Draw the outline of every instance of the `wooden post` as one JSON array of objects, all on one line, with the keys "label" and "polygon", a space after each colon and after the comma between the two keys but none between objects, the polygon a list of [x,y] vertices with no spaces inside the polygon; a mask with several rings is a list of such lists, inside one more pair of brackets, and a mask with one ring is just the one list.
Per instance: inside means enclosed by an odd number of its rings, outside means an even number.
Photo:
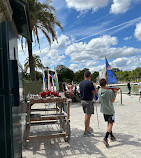
[{"label": "wooden post", "polygon": [[28,101],[27,104],[27,122],[26,126],[27,136],[27,141],[29,141],[29,137],[30,129],[30,120],[31,106],[30,101]]},{"label": "wooden post", "polygon": [[67,100],[67,116],[66,120],[67,118],[66,123],[66,138],[68,138],[68,132],[69,120],[70,110],[70,106],[69,108],[70,104],[70,100]]},{"label": "wooden post", "polygon": [[57,112],[58,107],[57,109],[58,103],[56,101],[56,114],[58,111]]},{"label": "wooden post", "polygon": [[60,113],[62,113],[63,101],[61,104]]},{"label": "wooden post", "polygon": [[120,88],[121,98],[121,105],[122,103],[122,90]]}]

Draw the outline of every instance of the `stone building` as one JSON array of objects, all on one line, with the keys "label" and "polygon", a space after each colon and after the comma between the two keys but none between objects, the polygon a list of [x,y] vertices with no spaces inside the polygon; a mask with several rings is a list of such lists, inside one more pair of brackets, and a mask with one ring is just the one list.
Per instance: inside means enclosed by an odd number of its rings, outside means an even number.
[{"label": "stone building", "polygon": [[[18,59],[18,43],[17,41],[18,35],[22,35],[24,37],[28,40],[31,40],[29,17],[28,4],[23,0],[0,0],[0,114],[1,118],[0,129],[0,158],[22,158],[22,145],[23,141],[25,116],[22,111],[22,107],[24,104],[24,99],[22,91],[23,90],[22,83],[22,68],[19,64]],[[19,91],[20,88],[20,93]]]}]

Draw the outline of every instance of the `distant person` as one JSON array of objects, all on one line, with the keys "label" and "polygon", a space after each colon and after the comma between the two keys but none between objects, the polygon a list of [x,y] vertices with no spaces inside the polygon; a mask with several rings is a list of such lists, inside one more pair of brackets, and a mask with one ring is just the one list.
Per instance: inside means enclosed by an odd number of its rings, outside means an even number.
[{"label": "distant person", "polygon": [[69,92],[72,92],[73,90],[73,85],[69,83],[67,86]]},{"label": "distant person", "polygon": [[100,88],[100,86],[99,86],[95,89],[97,89],[97,92],[94,97],[96,101],[97,99],[98,101],[99,96],[98,98],[98,92]]},{"label": "distant person", "polygon": [[62,85],[63,89],[64,94],[66,91],[67,91],[65,82],[64,81]]},{"label": "distant person", "polygon": [[78,93],[76,84],[74,87],[74,94]]},{"label": "distant person", "polygon": [[96,93],[95,86],[94,88],[93,82],[89,81],[91,80],[91,75],[90,71],[86,71],[84,74],[84,80],[80,82],[79,89],[80,87],[81,102],[83,109],[83,110],[85,114],[85,130],[83,134],[83,136],[95,136],[92,134],[93,130],[90,126],[90,119],[92,114],[94,114],[94,104],[93,100],[94,96]]},{"label": "distant person", "polygon": [[139,100],[140,102],[141,94],[141,80],[138,84],[139,92],[140,93]]},{"label": "distant person", "polygon": [[80,88],[78,83],[77,88],[78,93],[80,93]]},{"label": "distant person", "polygon": [[114,108],[113,103],[114,102],[116,97],[117,91],[114,91],[110,89],[106,89],[106,87],[107,81],[103,78],[99,81],[101,88],[99,90],[99,97],[101,104],[100,110],[103,114],[105,121],[105,122],[109,123],[107,125],[107,130],[104,138],[103,141],[107,148],[109,146],[108,141],[108,137],[110,134],[111,138],[110,136],[111,141],[114,141],[116,139],[113,134],[112,131],[113,124],[115,121],[115,112]]},{"label": "distant person", "polygon": [[129,90],[128,95],[131,95],[131,90],[130,79],[127,84],[128,90]]},{"label": "distant person", "polygon": [[73,101],[76,102],[80,102],[81,101],[80,97],[80,93],[77,89],[77,85],[74,85],[74,89],[73,92],[74,96]]}]

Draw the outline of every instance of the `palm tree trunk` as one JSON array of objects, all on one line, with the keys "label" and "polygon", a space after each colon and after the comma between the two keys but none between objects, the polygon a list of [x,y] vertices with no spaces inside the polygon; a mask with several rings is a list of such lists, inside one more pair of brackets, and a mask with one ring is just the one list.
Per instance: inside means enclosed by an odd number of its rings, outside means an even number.
[{"label": "palm tree trunk", "polygon": [[28,41],[28,48],[29,60],[30,74],[30,79],[31,81],[35,81],[36,80],[35,73],[34,61],[32,53],[32,42],[30,41]]}]

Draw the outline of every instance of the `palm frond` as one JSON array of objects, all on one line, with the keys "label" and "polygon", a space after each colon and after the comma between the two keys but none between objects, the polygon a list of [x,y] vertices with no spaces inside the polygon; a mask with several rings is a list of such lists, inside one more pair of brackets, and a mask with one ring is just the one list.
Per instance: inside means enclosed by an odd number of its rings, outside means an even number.
[{"label": "palm frond", "polygon": [[44,29],[44,28],[38,26],[42,32],[43,32],[47,39],[50,45],[51,45],[51,41],[49,36],[45,30]]},{"label": "palm frond", "polygon": [[[42,3],[37,0],[27,0],[27,1],[29,4],[30,17],[31,21],[32,29],[35,41],[37,38],[37,41],[39,45],[39,50],[40,48],[40,44],[39,40],[38,29],[40,29],[43,33],[47,39],[50,45],[51,45],[51,41],[50,36],[51,35],[53,41],[56,40],[57,42],[57,37],[55,29],[55,25],[57,25],[63,32],[63,26],[62,28],[61,24],[57,18],[56,14],[57,14],[55,7],[51,5],[52,1],[50,0],[48,0],[44,3]],[[36,35],[36,39],[35,37]]]}]

